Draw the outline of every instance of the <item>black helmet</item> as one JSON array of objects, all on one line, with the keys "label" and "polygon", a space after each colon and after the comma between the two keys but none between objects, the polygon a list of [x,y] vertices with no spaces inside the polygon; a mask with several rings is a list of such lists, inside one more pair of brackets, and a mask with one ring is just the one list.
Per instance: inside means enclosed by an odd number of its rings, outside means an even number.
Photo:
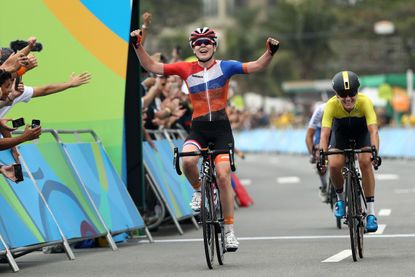
[{"label": "black helmet", "polygon": [[332,86],[337,95],[341,96],[339,97],[344,97],[348,96],[352,97],[356,95],[360,86],[359,78],[358,77],[354,72],[348,71],[343,71],[336,73],[332,80]]}]

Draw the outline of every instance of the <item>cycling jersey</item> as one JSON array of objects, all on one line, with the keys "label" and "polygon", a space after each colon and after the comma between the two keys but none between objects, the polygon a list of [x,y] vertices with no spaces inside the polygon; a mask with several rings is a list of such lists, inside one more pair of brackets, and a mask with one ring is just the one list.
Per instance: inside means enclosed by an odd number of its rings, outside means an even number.
[{"label": "cycling jersey", "polygon": [[358,129],[363,127],[367,128],[367,126],[373,124],[377,124],[377,120],[373,105],[369,97],[363,94],[358,93],[355,105],[352,111],[348,112],[344,109],[342,104],[338,98],[334,95],[326,104],[324,109],[324,113],[322,123],[322,127],[326,127],[331,128],[333,123],[339,124],[339,127],[345,130],[345,131],[354,129]]},{"label": "cycling jersey", "polygon": [[373,107],[371,100],[365,95],[358,93],[355,105],[352,111],[348,112],[344,109],[339,99],[335,96],[330,99],[326,104],[322,122],[322,127],[327,127],[332,129],[329,148],[344,149],[351,147],[350,142],[352,140],[356,143],[355,148],[362,148],[366,146],[370,146],[370,137],[367,126],[373,124],[377,124],[376,114]]},{"label": "cycling jersey", "polygon": [[321,103],[323,104],[318,105],[316,109],[314,111],[308,125],[308,128],[315,129],[313,144],[318,145],[320,140],[321,128],[321,126],[323,115],[325,104],[326,103]]},{"label": "cycling jersey", "polygon": [[179,75],[185,82],[188,88],[190,95],[190,100],[193,107],[193,111],[192,120],[201,121],[208,121],[227,120],[226,110],[229,79],[234,75],[247,73],[247,64],[236,61],[229,61],[217,60],[208,68],[204,68],[199,65],[198,62],[179,62],[171,64],[164,64],[163,70],[165,75]]}]

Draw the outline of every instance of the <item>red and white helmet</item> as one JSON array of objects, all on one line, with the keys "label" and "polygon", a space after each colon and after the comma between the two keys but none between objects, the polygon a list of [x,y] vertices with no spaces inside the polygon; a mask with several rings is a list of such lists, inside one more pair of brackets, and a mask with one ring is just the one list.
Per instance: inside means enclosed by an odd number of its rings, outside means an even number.
[{"label": "red and white helmet", "polygon": [[216,33],[213,29],[211,29],[208,27],[204,27],[202,28],[196,28],[191,34],[189,38],[189,43],[192,48],[192,46],[193,42],[200,38],[208,38],[214,41],[214,44],[217,45],[218,43],[218,39]]}]

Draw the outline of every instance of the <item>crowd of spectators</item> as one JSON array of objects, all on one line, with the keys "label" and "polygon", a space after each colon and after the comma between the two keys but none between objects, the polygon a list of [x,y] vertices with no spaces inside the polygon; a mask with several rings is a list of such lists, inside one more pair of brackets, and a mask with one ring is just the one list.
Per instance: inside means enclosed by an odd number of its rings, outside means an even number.
[{"label": "crowd of spectators", "polygon": [[[12,107],[21,102],[27,103],[33,98],[46,96],[88,83],[91,77],[90,73],[74,74],[70,75],[69,80],[64,82],[33,87],[24,85],[23,81],[23,77],[31,71],[38,67],[38,62],[36,57],[33,53],[34,50],[38,51],[42,50],[42,46],[34,36],[25,41],[14,41],[10,43],[10,48],[6,47],[0,48],[0,150],[5,150],[10,149],[16,164],[8,165],[4,165],[0,164],[0,172],[7,178],[15,182],[22,181],[22,175],[18,150],[16,146],[24,142],[36,139],[41,135],[41,128],[39,119],[32,120],[32,124],[26,126],[23,118],[15,119],[7,118],[6,114],[10,111]],[[19,135],[12,135],[15,130],[24,125],[24,131]]]}]

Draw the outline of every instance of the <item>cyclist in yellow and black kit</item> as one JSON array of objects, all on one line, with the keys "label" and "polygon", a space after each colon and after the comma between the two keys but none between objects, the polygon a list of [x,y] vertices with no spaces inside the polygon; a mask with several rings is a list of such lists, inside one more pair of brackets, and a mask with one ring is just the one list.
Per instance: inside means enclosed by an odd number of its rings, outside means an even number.
[{"label": "cyclist in yellow and black kit", "polygon": [[[320,142],[320,146],[323,151],[338,149],[343,150],[351,147],[351,141],[355,141],[353,147],[358,149],[375,146],[377,152],[379,148],[379,140],[377,120],[373,105],[370,99],[365,95],[358,92],[360,83],[357,75],[350,71],[343,71],[338,73],[333,77],[332,84],[336,94],[326,103],[322,123],[322,129]],[[378,159],[372,160],[372,153],[363,153],[358,156],[360,169],[362,174],[362,181],[367,203],[367,221],[366,228],[368,232],[375,232],[378,227],[374,209],[374,202],[375,182],[372,164],[380,163]],[[337,196],[337,201],[335,207],[335,217],[342,218],[345,214],[345,194],[343,190],[343,177],[341,171],[345,163],[345,157],[341,155],[332,155],[328,157],[328,165],[330,168],[330,177],[336,190]],[[323,171],[325,171],[327,163],[323,163]]]}]

